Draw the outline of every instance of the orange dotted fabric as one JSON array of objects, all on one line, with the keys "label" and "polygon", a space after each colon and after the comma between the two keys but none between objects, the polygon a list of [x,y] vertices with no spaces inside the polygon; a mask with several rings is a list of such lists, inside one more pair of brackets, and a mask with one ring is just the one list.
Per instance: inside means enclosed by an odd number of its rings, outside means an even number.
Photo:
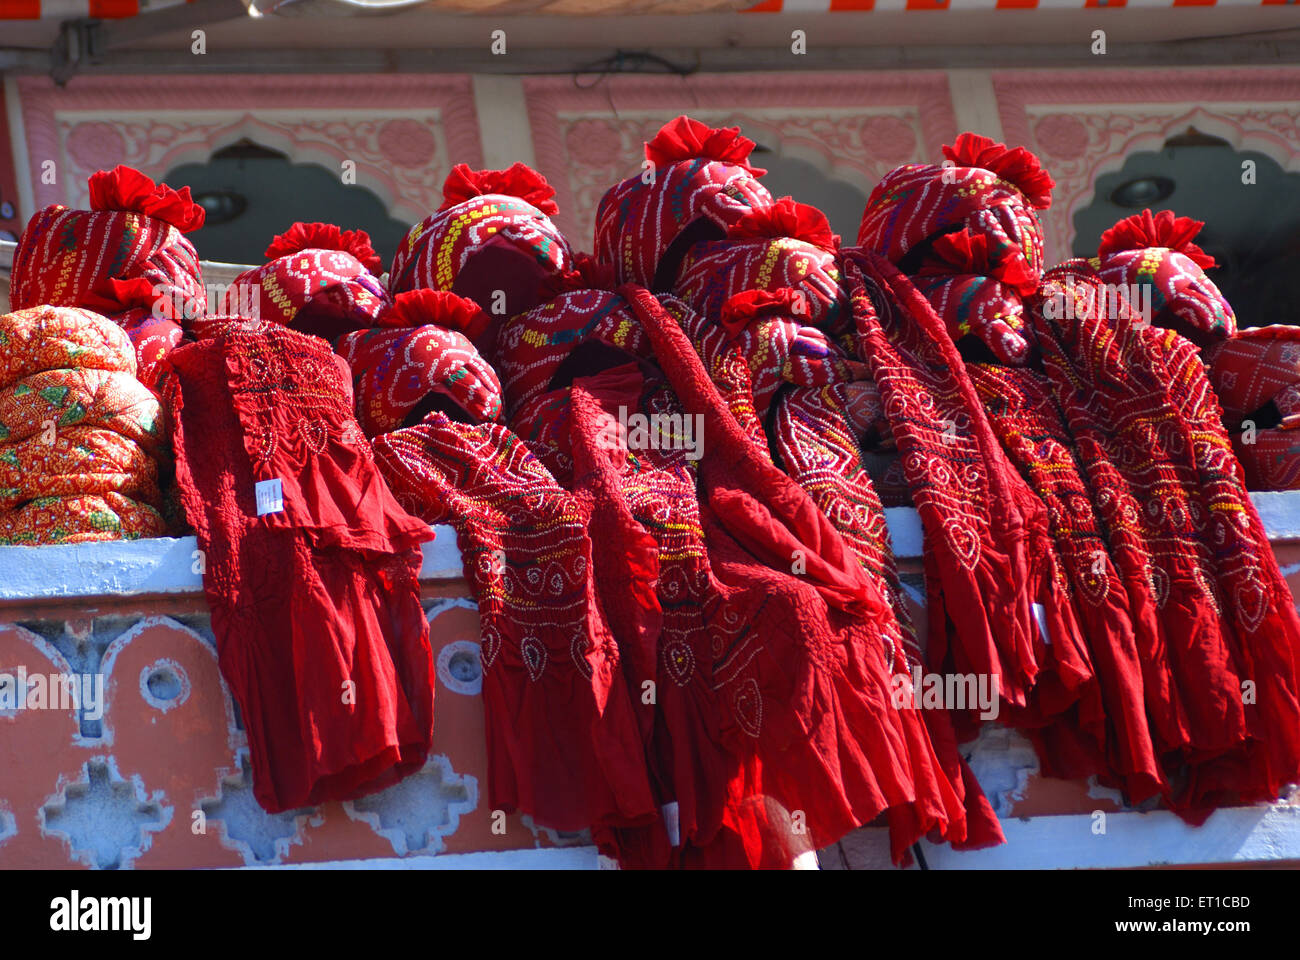
[{"label": "orange dotted fabric", "polygon": [[18,443],[0,446],[0,509],[9,509],[39,497],[116,492],[157,505],[161,499],[157,484],[157,468],[153,459],[135,442],[114,431],[96,428],[75,427],[56,431],[52,437],[39,434]]},{"label": "orange dotted fabric", "polygon": [[57,543],[74,543],[163,536],[167,528],[159,512],[149,505],[114,492],[101,494],[39,497],[8,513],[0,514],[0,545],[31,545]]},{"label": "orange dotted fabric", "polygon": [[36,372],[60,368],[77,368],[124,372],[133,376],[136,372],[135,351],[126,332],[106,317],[88,310],[72,307],[36,306],[0,316],[0,389]]},{"label": "orange dotted fabric", "polygon": [[0,390],[0,443],[17,443],[39,434],[51,435],[70,427],[95,427],[115,431],[155,454],[164,443],[163,408],[157,397],[130,373],[98,369],[53,369],[34,374]]}]

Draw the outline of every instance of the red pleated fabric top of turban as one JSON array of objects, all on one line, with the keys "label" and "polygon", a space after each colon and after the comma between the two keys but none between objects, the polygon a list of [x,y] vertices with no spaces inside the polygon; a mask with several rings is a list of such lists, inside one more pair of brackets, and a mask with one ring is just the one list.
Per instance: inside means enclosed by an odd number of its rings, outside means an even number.
[{"label": "red pleated fabric top of turban", "polygon": [[645,147],[646,166],[642,172],[615,185],[602,197],[596,215],[594,253],[598,259],[614,268],[618,282],[632,282],[657,290],[669,290],[682,255],[696,241],[721,239],[727,229],[751,209],[772,206],[772,197],[758,180],[766,171],[748,162],[755,143],[740,135],[739,128],[713,128],[683,115],[667,123]]},{"label": "red pleated fabric top of turban", "polygon": [[[215,315],[254,318],[288,326],[332,341],[347,332],[376,325],[379,315],[390,306],[390,298],[376,275],[383,269],[365,230],[345,231],[332,224],[298,222],[274,239],[265,252],[268,262],[239,275],[224,293]],[[202,322],[195,324],[196,331],[208,325]]]},{"label": "red pleated fabric top of turban", "polygon": [[[420,289],[454,292],[475,301],[493,317],[503,319],[531,308],[539,302],[539,287],[547,278],[572,268],[570,245],[550,218],[559,211],[553,200],[554,191],[542,175],[520,162],[504,170],[473,170],[463,163],[454,167],[444,185],[443,206],[412,228],[394,255],[388,283],[392,295]],[[486,332],[488,340],[477,343],[482,348],[488,346],[495,327]]]}]

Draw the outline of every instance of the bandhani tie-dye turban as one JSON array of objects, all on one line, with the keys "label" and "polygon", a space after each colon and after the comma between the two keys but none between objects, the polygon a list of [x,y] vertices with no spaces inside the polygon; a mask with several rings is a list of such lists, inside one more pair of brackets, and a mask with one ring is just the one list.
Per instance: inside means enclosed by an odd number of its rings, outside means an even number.
[{"label": "bandhani tie-dye turban", "polygon": [[752,290],[733,296],[723,304],[717,324],[701,324],[703,331],[689,331],[701,356],[712,367],[725,350],[739,349],[749,367],[755,408],[760,416],[764,415],[777,392],[785,383],[808,388],[868,378],[865,365],[852,360],[819,329],[806,325],[801,311],[804,301],[797,290],[784,286],[771,292]]},{"label": "bandhani tie-dye turban", "polygon": [[1235,453],[1244,468],[1248,487],[1253,490],[1287,490],[1300,488],[1300,328],[1282,325],[1243,329],[1230,339],[1210,346],[1205,353],[1209,376],[1222,409],[1222,419],[1231,436]]},{"label": "bandhani tie-dye turban", "polygon": [[73,427],[57,430],[49,443],[40,434],[21,441],[0,445],[0,511],[6,511],[38,497],[116,492],[155,505],[160,502],[156,463],[138,444],[115,431],[92,427]]},{"label": "bandhani tie-dye turban", "polygon": [[165,437],[161,405],[155,394],[127,372],[92,369],[56,368],[35,373],[0,389],[0,443],[14,443],[46,432],[47,427],[57,431],[67,427],[94,427],[112,430],[140,445],[153,454],[158,454]]},{"label": "bandhani tie-dye turban", "polygon": [[1193,242],[1204,223],[1166,211],[1154,214],[1149,210],[1122,220],[1102,235],[1096,261],[1091,262],[1100,280],[1112,289],[1121,288],[1133,307],[1144,311],[1149,303],[1150,315],[1143,318],[1162,326],[1172,327],[1199,344],[1234,334],[1237,321],[1230,305],[1204,271],[1216,267],[1216,261]]},{"label": "bandhani tie-dye turban", "polygon": [[998,362],[1011,365],[1022,365],[1030,356],[1029,344],[1024,335],[1025,321],[1021,290],[992,276],[996,266],[991,262],[987,237],[981,234],[973,235],[964,230],[937,238],[913,278],[917,287],[930,301],[955,342],[972,333],[987,347]]},{"label": "bandhani tie-dye turban", "polygon": [[[269,262],[240,274],[223,294],[215,314],[222,316],[257,317],[333,341],[345,333],[375,325],[380,314],[389,306],[389,296],[377,276],[383,267],[364,230],[344,231],[332,224],[297,222],[286,232],[275,237],[264,253]],[[208,327],[211,323],[199,323],[195,328]]]},{"label": "bandhani tie-dye turban", "polygon": [[91,210],[73,210],[56,203],[38,212],[26,227],[16,249],[11,280],[10,302],[15,310],[38,305],[81,306],[111,315],[142,307],[173,320],[202,316],[207,306],[197,253],[184,234],[202,227],[205,211],[191,200],[188,186],[178,191],[154,182],[137,170],[120,165],[111,171],[99,171],[89,178]]},{"label": "bandhani tie-dye turban", "polygon": [[[462,163],[453,168],[444,185],[444,201],[440,209],[414,226],[400,245],[394,257],[388,283],[392,295],[418,289],[450,291],[474,300],[494,318],[505,319],[539,303],[539,287],[547,278],[572,268],[572,253],[568,243],[550,218],[559,211],[553,200],[554,191],[541,174],[518,162],[507,169],[474,171]],[[477,345],[484,350],[495,330],[491,328]]]},{"label": "bandhani tie-dye turban", "polygon": [[440,409],[458,420],[473,422],[496,420],[501,410],[501,388],[495,371],[482,357],[465,334],[450,327],[476,323],[482,313],[475,304],[451,294],[422,290],[400,294],[386,321],[407,325],[379,327],[346,334],[336,348],[352,369],[358,419],[367,436],[375,436],[416,423],[433,410]]},{"label": "bandhani tie-dye turban", "polygon": [[1022,363],[1029,349],[1022,333],[1024,324],[1013,293],[1033,294],[1044,267],[1042,229],[1035,211],[1049,208],[1054,181],[1031,152],[1021,147],[1009,148],[986,137],[964,132],[952,146],[944,145],[945,164],[906,164],[882,178],[868,199],[858,236],[858,245],[881,254],[909,274],[935,277],[920,285],[955,339],[974,332],[1002,362]]},{"label": "bandhani tie-dye turban", "polygon": [[514,414],[546,393],[607,366],[636,359],[650,360],[653,356],[647,336],[624,299],[608,290],[584,288],[561,293],[550,301],[512,319],[502,329],[497,364],[503,378],[503,387],[508,410]]},{"label": "bandhani tie-dye turban", "polygon": [[46,370],[74,367],[131,373],[136,373],[136,358],[129,339],[122,329],[107,318],[93,311],[72,307],[38,306],[14,311],[0,317],[0,390],[31,374]]},{"label": "bandhani tie-dye turban", "polygon": [[164,536],[166,525],[156,509],[146,504],[114,492],[100,494],[39,497],[8,513],[0,513],[0,545],[34,545],[54,543],[73,543]]},{"label": "bandhani tie-dye turban", "polygon": [[162,535],[166,526],[153,505],[160,501],[154,457],[163,453],[163,421],[159,399],[135,378],[136,358],[127,334],[108,318],[78,307],[38,306],[0,316],[0,543],[40,544]]},{"label": "bandhani tie-dye turban", "polygon": [[598,260],[612,266],[619,282],[634,282],[655,290],[670,290],[682,255],[694,242],[718,239],[751,208],[769,207],[774,200],[758,180],[766,171],[748,163],[755,143],[739,134],[739,128],[712,128],[684,115],[667,123],[645,147],[646,166],[642,172],[615,185],[602,197],[596,215],[594,252]]},{"label": "bandhani tie-dye turban", "polygon": [[751,209],[729,228],[725,239],[697,244],[684,258],[673,288],[674,293],[709,318],[718,318],[724,301],[745,291],[790,288],[803,296],[795,305],[804,324],[828,329],[835,323],[848,300],[840,286],[841,274],[838,262],[839,239],[820,210],[785,197],[770,206]]}]

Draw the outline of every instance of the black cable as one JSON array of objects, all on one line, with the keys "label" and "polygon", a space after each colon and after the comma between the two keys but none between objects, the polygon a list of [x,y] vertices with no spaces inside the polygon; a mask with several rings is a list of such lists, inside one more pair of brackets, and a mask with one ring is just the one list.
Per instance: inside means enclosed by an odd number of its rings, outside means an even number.
[{"label": "black cable", "polygon": [[913,844],[912,850],[918,862],[919,869],[923,871],[928,871],[928,865],[920,845],[919,841]]}]

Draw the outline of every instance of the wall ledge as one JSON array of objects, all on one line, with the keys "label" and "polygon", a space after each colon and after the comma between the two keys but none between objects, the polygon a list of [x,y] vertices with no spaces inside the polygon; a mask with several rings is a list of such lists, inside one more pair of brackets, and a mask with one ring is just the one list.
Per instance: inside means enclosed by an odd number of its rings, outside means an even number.
[{"label": "wall ledge", "polygon": [[[202,578],[198,563],[198,544],[194,537],[39,546],[0,546],[0,605],[25,602],[110,597],[179,596],[202,593]],[[1271,542],[1300,540],[1300,491],[1251,493]],[[433,527],[437,538],[423,545],[422,581],[454,581],[464,578],[455,529],[444,524]],[[922,555],[923,536],[920,518],[913,508],[887,508],[885,514],[897,557],[904,559],[918,558]]]}]

